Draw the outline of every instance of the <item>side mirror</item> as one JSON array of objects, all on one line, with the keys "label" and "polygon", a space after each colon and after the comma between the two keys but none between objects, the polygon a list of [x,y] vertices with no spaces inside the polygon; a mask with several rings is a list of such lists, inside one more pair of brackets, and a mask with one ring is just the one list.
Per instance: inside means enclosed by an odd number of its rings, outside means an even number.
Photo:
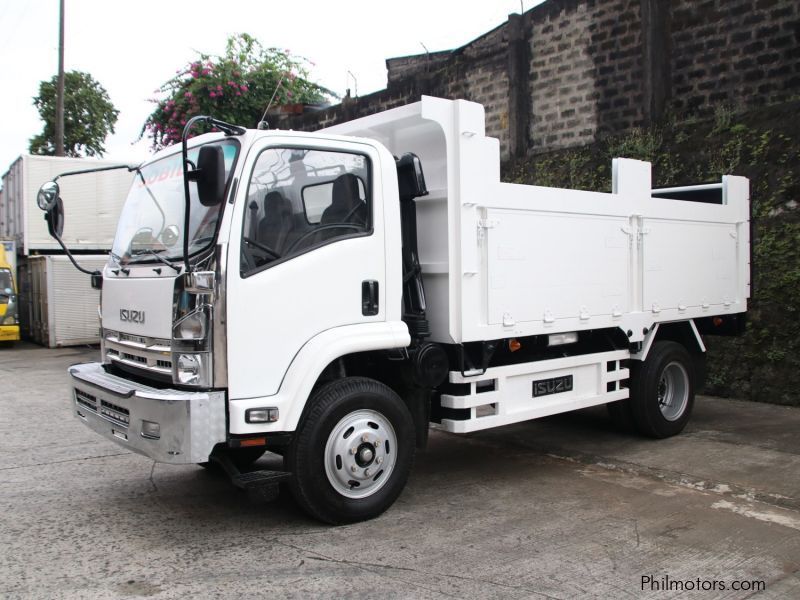
[{"label": "side mirror", "polygon": [[424,176],[420,159],[416,154],[411,153],[407,153],[395,161],[398,175],[399,196],[401,201],[410,201],[417,197],[424,196],[428,194]]},{"label": "side mirror", "polygon": [[40,209],[45,212],[50,211],[54,207],[59,196],[59,185],[54,181],[50,181],[43,184],[40,188],[37,195],[37,204]]},{"label": "side mirror", "polygon": [[53,238],[60,240],[64,227],[64,212],[63,203],[60,197],[57,197],[54,206],[47,211],[45,215],[45,219],[48,225],[48,231]]},{"label": "side mirror", "polygon": [[190,179],[196,181],[200,203],[204,206],[209,207],[216,206],[223,201],[225,190],[225,179],[224,156],[222,148],[217,145],[208,145],[200,147],[197,163],[197,168],[189,174]]},{"label": "side mirror", "polygon": [[64,224],[64,214],[63,203],[60,197],[58,184],[54,181],[50,181],[43,184],[40,188],[37,195],[37,204],[39,208],[45,212],[45,219],[48,225],[48,230],[51,236],[59,240],[63,232]]}]

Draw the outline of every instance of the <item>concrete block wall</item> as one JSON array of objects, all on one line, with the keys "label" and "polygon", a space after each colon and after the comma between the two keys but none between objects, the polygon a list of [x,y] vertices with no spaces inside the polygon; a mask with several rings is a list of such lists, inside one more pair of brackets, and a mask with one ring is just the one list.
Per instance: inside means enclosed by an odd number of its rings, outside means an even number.
[{"label": "concrete block wall", "polygon": [[672,105],[676,110],[704,114],[721,103],[741,108],[757,106],[791,99],[800,93],[800,2],[781,0],[675,0],[671,16],[671,69]]}]

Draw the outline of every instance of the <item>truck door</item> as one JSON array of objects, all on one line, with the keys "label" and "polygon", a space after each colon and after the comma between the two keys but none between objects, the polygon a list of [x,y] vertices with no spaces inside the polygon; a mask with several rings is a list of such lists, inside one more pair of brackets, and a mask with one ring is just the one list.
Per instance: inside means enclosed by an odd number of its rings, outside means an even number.
[{"label": "truck door", "polygon": [[378,153],[368,145],[356,143],[310,143],[298,148],[296,138],[281,144],[280,138],[270,137],[249,153],[236,203],[230,239],[227,282],[228,383],[231,399],[255,398],[277,393],[291,361],[306,343],[320,333],[340,326],[385,320],[385,255],[382,205],[380,195]]}]

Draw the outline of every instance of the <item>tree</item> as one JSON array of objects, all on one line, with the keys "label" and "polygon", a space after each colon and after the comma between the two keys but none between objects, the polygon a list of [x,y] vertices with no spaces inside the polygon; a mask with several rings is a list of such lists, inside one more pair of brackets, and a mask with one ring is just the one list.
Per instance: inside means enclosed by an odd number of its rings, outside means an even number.
[{"label": "tree", "polygon": [[142,134],[152,138],[154,150],[179,142],[184,125],[192,116],[204,114],[232,123],[252,128],[257,125],[272,98],[274,106],[293,103],[313,104],[322,102],[334,93],[308,80],[307,60],[291,56],[290,51],[264,47],[254,38],[246,33],[228,37],[225,54],[221,56],[199,54],[198,58],[177,71],[175,76],[160,87],[155,93],[163,94],[163,98],[151,100],[158,106],[143,125]]},{"label": "tree", "polygon": [[[64,109],[64,148],[66,156],[102,156],[105,151],[104,142],[109,133],[114,133],[114,128],[119,112],[112,103],[106,90],[88,73],[77,71],[70,71],[65,74]],[[32,100],[44,123],[44,130],[29,141],[29,151],[34,154],[47,155],[55,155],[55,123],[57,75],[51,79],[40,83],[39,94]]]}]

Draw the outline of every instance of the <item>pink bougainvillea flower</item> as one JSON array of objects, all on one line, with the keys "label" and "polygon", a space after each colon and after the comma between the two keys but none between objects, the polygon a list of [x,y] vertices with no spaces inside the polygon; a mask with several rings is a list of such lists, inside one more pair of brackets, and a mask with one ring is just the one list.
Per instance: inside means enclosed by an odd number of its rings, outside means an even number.
[{"label": "pink bougainvillea flower", "polygon": [[188,91],[184,93],[184,97],[191,98],[193,94],[192,93],[191,91]]}]

